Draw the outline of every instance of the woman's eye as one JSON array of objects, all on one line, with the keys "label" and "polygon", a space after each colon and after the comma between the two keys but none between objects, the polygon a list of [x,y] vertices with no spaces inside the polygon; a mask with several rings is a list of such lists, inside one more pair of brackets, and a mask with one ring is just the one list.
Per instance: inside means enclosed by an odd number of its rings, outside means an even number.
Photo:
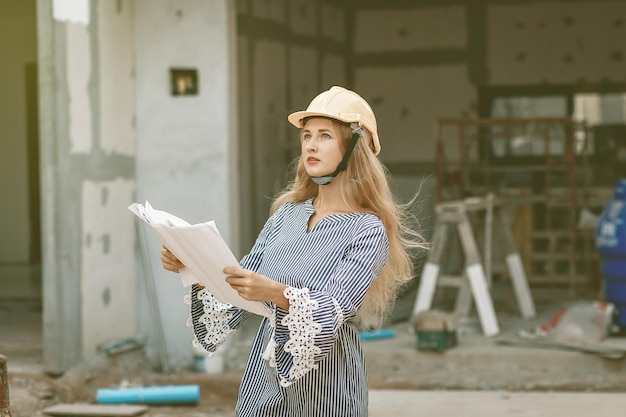
[{"label": "woman's eye", "polygon": [[322,139],[329,139],[331,138],[329,134],[322,134]]},{"label": "woman's eye", "polygon": [[304,134],[302,137],[303,140],[309,140],[311,137],[311,135],[309,134]]}]

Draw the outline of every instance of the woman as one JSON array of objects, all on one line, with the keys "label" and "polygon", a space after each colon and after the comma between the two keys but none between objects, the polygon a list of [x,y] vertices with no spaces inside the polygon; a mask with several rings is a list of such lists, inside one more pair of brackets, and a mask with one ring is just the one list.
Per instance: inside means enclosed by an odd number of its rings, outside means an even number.
[{"label": "woman", "polygon": [[[422,238],[404,224],[405,214],[393,198],[383,166],[375,156],[381,151],[375,117],[368,103],[355,92],[339,87],[333,87],[314,98],[306,110],[290,114],[287,120],[301,129],[301,151],[295,179],[274,201],[271,214],[249,254],[241,260],[241,265],[225,268],[226,281],[246,300],[270,303],[274,315],[263,320],[254,342],[243,377],[236,408],[237,416],[366,416],[368,403],[366,370],[359,337],[359,327],[373,327],[382,323],[400,286],[412,278],[411,248],[425,248]],[[191,290],[191,323],[198,343],[211,353],[242,324],[249,313],[219,302],[207,291],[196,285]],[[177,272],[183,265],[164,247],[161,261],[166,270]]]}]

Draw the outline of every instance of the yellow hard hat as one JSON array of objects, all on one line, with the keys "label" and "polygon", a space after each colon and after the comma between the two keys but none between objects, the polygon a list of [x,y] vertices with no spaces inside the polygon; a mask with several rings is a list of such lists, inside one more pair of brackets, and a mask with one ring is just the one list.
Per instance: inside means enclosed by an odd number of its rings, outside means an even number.
[{"label": "yellow hard hat", "polygon": [[374,113],[368,103],[358,94],[350,90],[337,86],[333,86],[328,90],[321,93],[313,99],[305,111],[294,112],[288,116],[288,121],[298,128],[302,128],[304,120],[309,117],[326,117],[350,124],[355,123],[365,128],[371,134],[373,150],[375,155],[379,154],[381,148],[377,132],[377,125]]}]

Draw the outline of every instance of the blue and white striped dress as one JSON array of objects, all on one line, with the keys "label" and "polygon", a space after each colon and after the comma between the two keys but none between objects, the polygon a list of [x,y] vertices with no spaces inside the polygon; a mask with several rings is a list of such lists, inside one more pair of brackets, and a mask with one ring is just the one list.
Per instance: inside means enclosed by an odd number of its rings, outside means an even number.
[{"label": "blue and white striped dress", "polygon": [[[357,312],[369,287],[385,265],[389,252],[388,241],[383,224],[378,217],[365,213],[334,214],[326,216],[308,232],[308,220],[315,211],[311,199],[300,203],[285,203],[267,221],[250,253],[242,259],[241,266],[288,285],[285,294],[290,302],[289,312],[274,306],[272,317],[263,319],[253,344],[243,377],[236,408],[237,416],[297,416],[302,417],[367,416],[367,379],[365,365],[356,322]],[[194,288],[188,301],[191,305],[191,316],[189,325],[193,327],[197,343],[213,353],[228,336],[236,330],[250,313],[219,302],[208,292]]]}]

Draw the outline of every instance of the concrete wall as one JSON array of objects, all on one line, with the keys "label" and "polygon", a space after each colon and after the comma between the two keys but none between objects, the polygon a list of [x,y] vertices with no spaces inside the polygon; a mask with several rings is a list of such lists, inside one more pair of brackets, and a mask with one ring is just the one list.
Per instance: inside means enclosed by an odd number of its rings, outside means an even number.
[{"label": "concrete wall", "polygon": [[[107,167],[103,169],[89,164],[89,176],[81,184],[82,236],[81,289],[82,313],[83,355],[93,354],[98,343],[135,335],[137,331],[137,281],[135,271],[133,235],[133,217],[126,208],[134,196],[135,184],[131,167],[126,165],[135,158],[135,93],[133,44],[127,41],[132,38],[133,1],[128,0],[117,2],[99,1],[94,3],[93,38],[91,44],[95,49],[91,55],[93,66],[89,81],[96,87],[89,103],[93,106],[92,137],[88,144],[83,144],[93,163],[101,159]],[[124,317],[111,323],[111,317]],[[77,120],[88,115],[77,114]]]},{"label": "concrete wall", "polygon": [[626,46],[623,41],[626,34],[626,4],[621,1],[595,1],[573,2],[564,8],[564,2],[554,2],[491,6],[488,11],[488,63],[490,71],[490,85],[533,85],[545,83],[561,84],[626,82]]},{"label": "concrete wall", "polygon": [[[236,203],[238,178],[234,163],[236,155],[236,129],[232,119],[236,96],[233,89],[236,70],[231,55],[232,51],[230,2],[226,0],[191,0],[183,2],[172,0],[135,0],[134,35],[137,87],[137,201],[148,200],[155,208],[168,211],[193,223],[214,220],[222,235],[233,248],[237,248],[235,219],[232,214]],[[153,355],[166,353],[169,366],[180,368],[190,364],[192,357],[192,332],[185,326],[189,311],[182,298],[189,291],[182,286],[178,276],[162,269],[160,262],[160,243],[152,232],[142,227],[139,233],[145,233],[145,244],[140,248],[146,264],[140,275],[155,282],[159,313],[150,308],[150,290],[142,284],[138,299],[141,316],[141,330],[150,336],[149,353]],[[173,67],[194,68],[198,71],[199,93],[191,96],[171,96],[169,70]],[[166,352],[155,352],[155,340],[159,341],[159,326],[165,336]]]},{"label": "concrete wall", "polygon": [[133,200],[135,187],[134,156],[135,150],[133,56],[132,43],[128,42],[132,29],[132,1],[104,2],[77,1],[72,4],[58,1],[39,0],[38,4],[40,113],[41,153],[42,229],[44,312],[44,364],[48,372],[61,372],[84,357],[94,353],[98,343],[137,335],[135,234],[132,215],[126,208]]},{"label": "concrete wall", "polygon": [[[42,216],[45,368],[55,374],[96,352],[97,344],[145,333],[148,353],[161,359],[161,365],[178,369],[188,366],[192,360],[191,333],[185,325],[189,311],[182,298],[187,293],[176,277],[160,267],[160,243],[141,223],[136,231],[135,217],[126,209],[131,202],[149,200],[155,207],[175,213],[193,223],[214,219],[228,243],[237,248],[237,226],[229,208],[237,206],[236,150],[234,112],[236,94],[231,76],[237,72],[234,66],[229,1],[99,1],[79,0],[72,2],[41,0],[37,1],[40,74]],[[170,67],[194,67],[199,71],[199,95],[172,97],[169,74]]]},{"label": "concrete wall", "polygon": [[[434,218],[433,213],[434,165],[435,155],[434,124],[436,119],[446,117],[475,117],[477,108],[477,86],[471,75],[471,51],[479,46],[471,35],[470,7],[462,4],[438,5],[436,3],[397,7],[381,4],[376,7],[363,7],[354,14],[353,69],[354,88],[369,99],[377,115],[382,149],[380,156],[390,171],[397,196],[404,203],[417,196],[413,209],[423,234],[430,239]],[[418,264],[416,274],[421,271]]]},{"label": "concrete wall", "polygon": [[[335,84],[354,89],[369,101],[377,116],[382,147],[381,158],[392,171],[401,200],[407,201],[422,187],[426,193],[434,159],[433,122],[437,117],[475,116],[477,90],[469,75],[467,14],[465,6],[407,6],[405,1],[397,8],[393,2],[350,7],[334,2],[301,0],[294,2],[275,1],[261,2],[238,1],[238,22],[240,74],[240,146],[243,163],[242,179],[249,178],[249,184],[241,198],[251,202],[242,211],[242,243],[251,244],[266,218],[271,198],[284,183],[287,166],[298,154],[297,130],[287,123],[286,116],[292,111],[304,109],[315,95]],[[422,193],[422,199],[429,202],[429,196]]]},{"label": "concrete wall", "polygon": [[[251,200],[249,211],[242,214],[242,222],[257,231],[266,216],[268,201],[283,180],[286,166],[299,150],[289,141],[295,133],[283,121],[289,111],[304,107],[315,94],[335,83],[355,89],[369,101],[377,114],[382,146],[381,158],[400,185],[400,195],[407,199],[421,186],[433,181],[435,153],[434,123],[437,118],[489,116],[487,108],[481,106],[482,94],[509,87],[530,87],[533,94],[552,94],[556,91],[619,89],[624,84],[625,48],[621,40],[626,29],[626,3],[618,1],[445,2],[369,1],[353,3],[349,8],[336,2],[303,0],[294,2],[276,1],[259,2],[238,1],[239,60],[246,63],[240,71],[240,114],[245,115],[240,141],[242,150],[249,147],[250,168],[243,178],[250,178],[251,185],[242,198]],[[429,194],[421,194],[427,205],[431,203]],[[251,233],[241,239],[248,242],[255,236]]]},{"label": "concrete wall", "polygon": [[445,55],[451,51],[464,50],[468,48],[466,20],[466,6],[457,6],[422,8],[417,7],[411,10],[362,10],[357,13],[355,19],[354,51],[358,63],[354,67],[355,88],[372,101],[379,121],[382,150],[380,157],[387,163],[432,161],[434,157],[433,121],[440,117],[473,116],[476,99],[476,90],[468,75],[468,63],[463,59],[449,63]]},{"label": "concrete wall", "polygon": [[350,53],[345,5],[303,0],[292,1],[278,0],[263,1],[237,1],[237,20],[239,75],[239,103],[238,112],[240,131],[239,139],[241,183],[240,206],[241,255],[247,253],[268,216],[271,200],[286,182],[289,164],[299,155],[300,150],[297,129],[288,123],[287,116],[291,112],[304,109],[314,96],[333,85],[347,86],[349,70],[347,62]]},{"label": "concrete wall", "polygon": [[0,2],[0,54],[3,58],[0,67],[0,115],[0,144],[2,148],[0,155],[0,193],[3,197],[0,207],[0,235],[6,237],[0,241],[0,297],[17,297],[40,298],[39,217],[37,146],[37,81],[36,74],[37,51],[35,1]]}]

